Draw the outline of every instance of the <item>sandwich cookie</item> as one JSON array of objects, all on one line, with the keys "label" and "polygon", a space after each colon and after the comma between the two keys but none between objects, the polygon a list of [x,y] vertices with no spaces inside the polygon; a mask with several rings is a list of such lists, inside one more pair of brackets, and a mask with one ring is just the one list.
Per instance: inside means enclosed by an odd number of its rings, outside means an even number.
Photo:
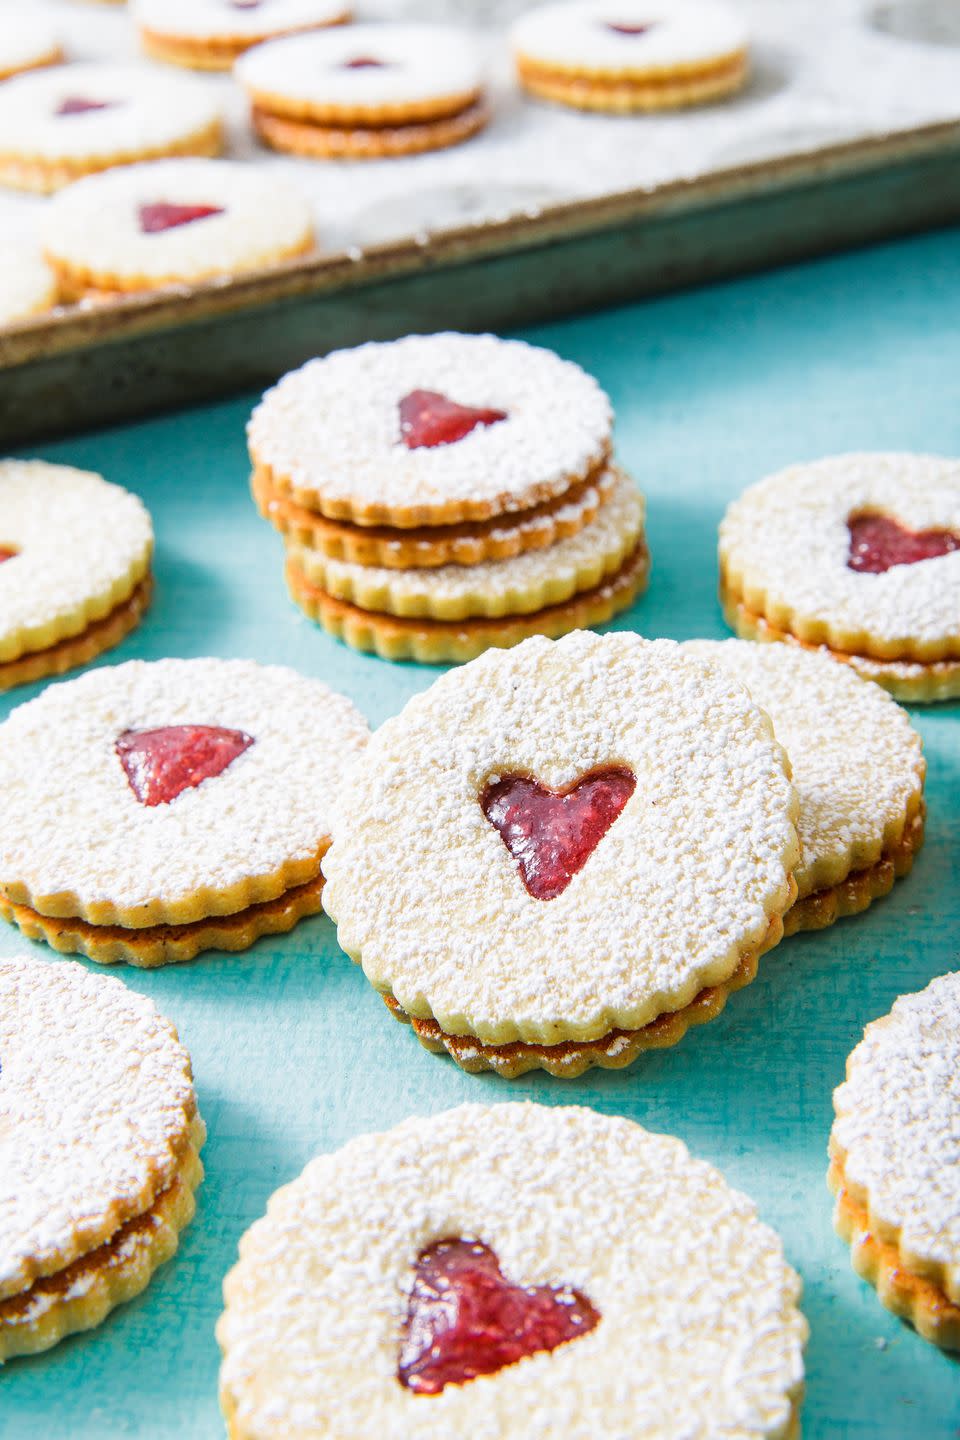
[{"label": "sandwich cookie", "polygon": [[54,274],[43,258],[39,248],[25,243],[14,243],[4,248],[4,263],[0,271],[0,325],[32,318],[51,309],[58,301],[58,287]]},{"label": "sandwich cookie", "polygon": [[10,6],[0,22],[0,81],[4,81],[17,74],[59,63],[64,58],[60,38],[55,27],[47,16],[33,13],[21,6],[15,8]]},{"label": "sandwich cookie", "polygon": [[342,22],[351,18],[348,0],[135,0],[132,10],[144,51],[154,59],[201,70],[229,70],[240,55],[253,46],[280,36]]}]

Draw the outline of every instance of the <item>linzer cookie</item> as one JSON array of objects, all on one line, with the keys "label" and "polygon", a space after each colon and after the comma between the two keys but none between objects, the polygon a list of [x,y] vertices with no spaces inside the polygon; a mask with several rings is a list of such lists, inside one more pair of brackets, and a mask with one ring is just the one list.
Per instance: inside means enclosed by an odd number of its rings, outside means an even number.
[{"label": "linzer cookie", "polygon": [[44,260],[38,247],[24,243],[15,243],[4,246],[3,264],[0,268],[0,325],[27,319],[47,311],[58,301],[58,288],[54,274]]},{"label": "linzer cookie", "polygon": [[87,174],[136,161],[175,155],[216,155],[223,145],[220,109],[216,92],[200,81],[164,73],[150,67],[87,63],[56,67],[13,78],[0,88],[0,184],[49,193]]},{"label": "linzer cookie", "polygon": [[68,1334],[98,1326],[112,1309],[143,1291],[155,1270],[176,1251],[179,1235],[195,1213],[194,1193],[204,1174],[198,1153],[206,1137],[193,1088],[190,1060],[173,1027],[149,1001],[112,978],[88,973],[78,964],[51,965],[32,957],[0,960],[0,1361],[50,1348]]},{"label": "linzer cookie", "polygon": [[924,763],[921,740],[905,713],[889,696],[823,655],[785,647],[731,640],[723,642],[691,641],[682,648],[717,664],[747,687],[754,701],[770,716],[777,738],[787,752],[800,802],[798,829],[802,857],[794,873],[799,897],[785,918],[785,933],[826,927],[842,916],[858,913],[890,891],[896,879],[908,873],[924,837]]},{"label": "linzer cookie", "polygon": [[729,624],[744,638],[820,647],[903,700],[925,702],[960,696],[960,461],[911,454],[853,454],[790,467],[748,489],[728,510],[720,529],[721,598]]},{"label": "linzer cookie", "polygon": [[854,1269],[875,1286],[885,1307],[910,1321],[924,1338],[947,1349],[960,1350],[960,1168],[957,1163],[957,1137],[960,1126],[960,973],[939,977],[922,992],[899,997],[889,1014],[867,1026],[862,1040],[847,1060],[846,1081],[834,1092],[835,1119],[830,1138],[829,1184],[836,1197],[834,1222],[840,1236],[850,1244]]},{"label": "linzer cookie", "polygon": [[678,1140],[586,1109],[525,1104],[467,1105],[357,1139],[311,1162],[299,1178],[273,1195],[266,1214],[241,1238],[239,1262],[227,1276],[217,1336],[222,1349],[221,1400],[231,1440],[303,1440],[317,1436],[484,1436],[484,1440],[647,1435],[667,1440],[722,1434],[744,1440],[784,1440],[798,1434],[807,1324],[798,1307],[802,1288],[776,1234],[758,1219],[754,1205]]},{"label": "linzer cookie", "polygon": [[0,691],[80,666],[121,641],[138,624],[150,601],[153,539],[150,517],[137,497],[93,473],[37,461],[0,461]]},{"label": "linzer cookie", "polygon": [[57,29],[47,15],[33,13],[22,5],[17,7],[7,7],[6,13],[0,16],[0,81],[4,81],[17,74],[55,64],[64,58]]},{"label": "linzer cookie", "polygon": [[366,741],[367,724],[347,699],[287,669],[240,661],[200,659],[129,663],[48,688],[39,698],[16,709],[0,730],[0,787],[4,796],[4,822],[0,836],[0,913],[31,937],[105,964],[122,960],[145,968],[190,959],[205,949],[242,950],[263,934],[283,933],[320,908],[320,861],[328,843],[331,808],[343,768]]},{"label": "linzer cookie", "polygon": [[337,923],[339,940],[400,1020],[408,1020],[427,1049],[448,1053],[467,1070],[492,1069],[511,1077],[537,1067],[566,1078],[596,1065],[620,1068],[648,1048],[671,1045],[690,1027],[718,1015],[730,993],[753,980],[760,955],[777,943],[796,890],[798,801],[768,719],[720,668],[688,655],[672,642],[576,633],[557,643],[535,638],[507,653],[495,651],[441,678],[380,729],[344,784],[325,861],[325,908]]},{"label": "linzer cookie", "polygon": [[704,103],[727,96],[744,86],[748,63],[748,34],[740,17],[719,0],[563,0],[526,12],[513,26],[511,41],[520,82],[533,95],[580,109],[616,112],[656,111]]},{"label": "linzer cookie", "polygon": [[350,6],[347,0],[135,0],[132,8],[143,48],[154,59],[202,70],[229,70],[240,55],[250,47],[280,36],[339,23],[350,18]]},{"label": "linzer cookie", "polygon": [[223,160],[183,158],[126,166],[84,179],[60,192],[48,205],[43,226],[45,254],[57,273],[63,296],[75,299],[84,295],[149,290],[176,283],[189,283],[261,269],[308,250],[314,242],[310,208],[297,190],[264,170]]},{"label": "linzer cookie", "polygon": [[273,148],[305,156],[356,159],[407,155],[448,146],[469,138],[487,122],[482,73],[475,43],[468,34],[437,25],[372,24],[330,29],[278,40],[250,51],[237,62],[236,75],[251,100],[253,125],[260,138]]}]

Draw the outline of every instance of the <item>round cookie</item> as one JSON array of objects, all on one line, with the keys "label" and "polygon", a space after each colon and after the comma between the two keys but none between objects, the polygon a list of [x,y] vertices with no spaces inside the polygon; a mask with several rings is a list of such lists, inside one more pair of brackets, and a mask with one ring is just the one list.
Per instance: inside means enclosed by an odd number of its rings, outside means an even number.
[{"label": "round cookie", "polygon": [[0,729],[0,782],[4,795],[4,824],[0,842],[0,912],[31,937],[104,963],[122,960],[146,967],[192,958],[203,949],[246,949],[259,935],[289,930],[299,918],[320,909],[320,860],[328,844],[330,813],[344,766],[365,743],[368,726],[349,700],[287,669],[244,661],[200,659],[138,662],[101,670],[53,688],[15,711]]},{"label": "round cookie", "polygon": [[57,303],[58,291],[55,276],[44,260],[38,248],[27,244],[11,244],[4,247],[4,262],[0,270],[0,325],[31,318],[47,311]]},{"label": "round cookie", "polygon": [[674,642],[576,633],[556,643],[536,638],[507,653],[495,651],[441,678],[380,729],[344,784],[325,861],[325,907],[338,926],[338,940],[401,1019],[410,1019],[427,1048],[446,1049],[468,1069],[492,1068],[509,1077],[538,1066],[569,1077],[593,1065],[622,1066],[651,1045],[674,1043],[688,1027],[719,1012],[729,992],[754,978],[758,958],[782,937],[782,917],[795,898],[797,798],[768,719],[719,668],[686,655]]},{"label": "round cookie", "polygon": [[586,1109],[525,1104],[464,1106],[353,1140],[337,1152],[314,1158],[299,1178],[273,1195],[266,1214],[241,1239],[239,1262],[224,1282],[226,1308],[216,1328],[222,1351],[221,1400],[231,1440],[299,1440],[322,1435],[416,1435],[424,1440],[467,1434],[498,1440],[562,1434],[569,1440],[647,1434],[666,1440],[721,1433],[747,1440],[784,1440],[797,1433],[807,1324],[798,1308],[801,1287],[774,1232],[758,1220],[754,1205],[678,1140]]},{"label": "round cookie", "polygon": [[746,686],[755,702],[770,716],[777,738],[787,752],[801,807],[797,825],[801,854],[795,875],[799,898],[785,918],[785,933],[827,926],[842,916],[857,913],[891,889],[895,880],[909,872],[923,839],[925,766],[921,739],[904,712],[890,697],[825,656],[791,648],[732,640],[687,642],[683,648],[698,657],[714,662]]},{"label": "round cookie", "polygon": [[729,507],[720,528],[721,598],[729,624],[743,637],[824,648],[900,698],[924,701],[960,695],[960,461],[910,454],[852,454],[788,468],[751,487]]},{"label": "round cookie", "polygon": [[33,13],[21,5],[17,7],[14,18],[14,6],[8,7],[7,12],[0,20],[0,81],[4,81],[17,74],[55,64],[64,59],[58,32],[48,16]]},{"label": "round cookie", "polygon": [[143,1290],[153,1271],[177,1248],[178,1235],[194,1213],[194,1191],[204,1175],[198,1153],[206,1135],[197,1110],[189,1057],[172,1026],[149,1001],[111,978],[89,974],[78,964],[51,965],[32,957],[0,961],[0,1058],[4,1070],[0,1098],[0,1360],[49,1348],[67,1334],[96,1326],[113,1307]]},{"label": "round cookie", "polygon": [[150,566],[154,539],[149,515],[137,497],[93,473],[38,461],[0,461],[0,690],[70,668],[117,644],[139,621],[150,597]]},{"label": "round cookie", "polygon": [[960,1350],[960,1169],[956,1162],[960,1096],[960,973],[951,973],[934,980],[924,991],[899,997],[889,1014],[865,1027],[864,1038],[847,1059],[846,1081],[834,1093],[835,1119],[830,1138],[829,1186],[836,1196],[834,1222],[840,1236],[851,1245],[853,1267],[874,1285],[885,1307],[911,1321],[923,1337],[947,1349]]},{"label": "round cookie", "polygon": [[258,0],[199,0],[134,0],[132,11],[143,49],[154,59],[202,70],[229,70],[240,55],[253,46],[280,36],[343,22],[350,18],[349,0],[273,0],[267,5]]},{"label": "round cookie", "polygon": [[511,29],[511,44],[521,85],[536,96],[580,109],[622,113],[670,109],[713,101],[741,89],[747,76],[748,32],[739,15],[718,0],[564,0],[525,12]]},{"label": "round cookie", "polygon": [[0,184],[48,193],[87,174],[136,161],[175,155],[218,155],[222,145],[222,123],[216,92],[199,81],[158,72],[145,66],[85,63],[61,66],[14,78],[0,89]]},{"label": "round cookie", "polygon": [[63,294],[76,299],[88,293],[139,291],[255,271],[308,251],[314,242],[311,208],[297,190],[265,170],[224,160],[179,158],[122,167],[86,178],[60,192],[47,206],[43,229],[45,255],[56,271]]},{"label": "round cookie", "polygon": [[261,401],[248,424],[248,442],[255,471],[271,489],[324,516],[366,526],[387,525],[403,529],[470,522],[523,511],[559,496],[606,467],[610,452],[612,413],[607,395],[580,367],[538,347],[493,336],[447,333],[366,344],[316,359],[285,376]]},{"label": "round cookie", "polygon": [[251,100],[254,129],[265,142],[277,149],[322,158],[373,158],[416,153],[460,142],[479,130],[486,122],[482,73],[475,44],[466,33],[437,25],[363,24],[277,40],[248,52],[237,62],[236,76]]}]

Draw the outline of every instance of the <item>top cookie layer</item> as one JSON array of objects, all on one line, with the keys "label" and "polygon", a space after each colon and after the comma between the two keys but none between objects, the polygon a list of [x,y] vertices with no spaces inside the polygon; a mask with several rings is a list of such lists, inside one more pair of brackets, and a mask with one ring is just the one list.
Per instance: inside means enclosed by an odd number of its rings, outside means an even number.
[{"label": "top cookie layer", "polygon": [[874,864],[901,838],[906,820],[919,809],[925,770],[921,740],[905,713],[887,694],[826,656],[778,645],[761,645],[738,640],[686,642],[684,650],[714,662],[747,687],[755,701],[771,718],[777,738],[788,754],[800,803],[798,830],[802,854],[795,876],[800,898],[843,880],[851,872]]},{"label": "top cookie layer", "polygon": [[38,461],[0,461],[0,550],[13,550],[16,555],[0,564],[0,661],[4,663],[78,633],[127,598],[149,569],[153,540],[150,517],[138,498],[94,473]]},{"label": "top cookie layer", "polygon": [[[247,433],[253,462],[268,472],[269,482],[304,505],[329,516],[365,524],[393,524],[404,528],[479,519],[524,509],[563,493],[603,462],[609,450],[612,420],[611,403],[594,380],[573,363],[523,342],[449,333],[368,344],[314,360],[283,378],[264,398],[251,417]],[[402,442],[400,400],[417,390],[437,391],[459,405],[507,412],[506,420],[480,425],[454,443],[410,449]]]},{"label": "top cookie layer", "polygon": [[131,7],[135,21],[154,34],[203,41],[257,40],[291,31],[332,23],[343,18],[350,8],[346,0],[271,0],[269,5],[237,5],[234,0],[136,0]]},{"label": "top cookie layer", "polygon": [[393,119],[405,121],[436,117],[464,107],[478,94],[484,83],[475,41],[465,32],[441,26],[406,24],[363,24],[277,39],[246,53],[237,63],[234,73],[255,102],[274,113],[336,124],[384,124]]},{"label": "top cookie layer", "polygon": [[[325,863],[325,907],[338,924],[340,942],[379,990],[391,991],[408,1014],[434,1017],[448,1033],[470,1033],[488,1043],[596,1038],[617,1027],[638,1028],[733,974],[744,952],[759,946],[791,898],[788,876],[797,859],[797,800],[766,716],[719,668],[686,655],[674,642],[578,632],[556,643],[536,637],[507,652],[494,651],[437,681],[382,727],[346,782]],[[594,772],[624,766],[636,778],[635,792],[577,873],[554,899],[535,899],[525,887],[516,862],[481,806],[481,795],[498,777],[525,776],[560,792]]]},{"label": "top cookie layer", "polygon": [[960,1303],[960,972],[936,978],[924,991],[899,997],[888,1015],[866,1027],[863,1039],[847,1060],[847,1079],[834,1093],[835,1116],[830,1149],[843,1155],[845,1181],[859,1193],[868,1207],[871,1223],[895,1232],[903,1260],[913,1271],[936,1279],[954,1303]]},{"label": "top cookie layer", "polygon": [[3,265],[0,269],[0,325],[35,315],[53,306],[57,300],[57,286],[52,272],[43,259],[38,249],[28,245],[4,244]]},{"label": "top cookie layer", "polygon": [[0,22],[0,79],[47,63],[59,57],[61,48],[58,32],[50,17],[42,14],[35,14],[21,5],[15,12],[11,6]]},{"label": "top cookie layer", "polygon": [[[314,877],[329,834],[330,812],[345,764],[366,743],[367,725],[352,703],[320,683],[287,669],[241,661],[202,659],[130,663],[97,671],[47,689],[40,697],[16,709],[0,730],[0,791],[4,796],[4,822],[0,836],[0,887],[9,898],[53,917],[79,915],[94,924],[119,924],[136,928],[235,912]],[[135,795],[115,746],[122,734],[179,725],[212,726],[240,731],[254,741],[221,772],[185,790],[168,803],[145,805]]]},{"label": "top cookie layer", "polygon": [[791,467],[754,485],[729,507],[720,528],[720,557],[725,585],[753,611],[806,641],[879,658],[933,661],[960,655],[960,550],[913,564],[897,564],[883,573],[861,573],[847,566],[852,541],[847,521],[864,514],[888,516],[914,533],[932,529],[960,532],[960,461],[912,454],[852,454]]},{"label": "top cookie layer", "polygon": [[189,1057],[172,1026],[149,1001],[113,978],[87,973],[80,965],[29,958],[0,961],[0,1299],[21,1292],[37,1277],[52,1274],[109,1239],[119,1225],[143,1213],[173,1180],[186,1145],[196,1106]]},{"label": "top cookie layer", "polygon": [[659,72],[677,73],[741,54],[748,44],[748,32],[740,16],[718,0],[563,0],[529,11],[516,22],[511,31],[511,43],[516,53],[555,68],[582,75],[594,73],[609,78],[643,78]]}]

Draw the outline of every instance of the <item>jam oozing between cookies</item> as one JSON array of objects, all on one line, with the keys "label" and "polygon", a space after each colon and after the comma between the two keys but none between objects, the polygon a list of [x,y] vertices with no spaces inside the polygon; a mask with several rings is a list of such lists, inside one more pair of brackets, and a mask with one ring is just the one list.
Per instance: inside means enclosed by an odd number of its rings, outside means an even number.
[{"label": "jam oozing between cookies", "polygon": [[142,233],[149,234],[164,232],[208,217],[224,213],[222,207],[204,204],[180,204],[169,202],[153,202],[140,205],[138,212],[139,227]]},{"label": "jam oozing between cookies", "polygon": [[213,726],[187,724],[140,730],[127,730],[116,739],[115,748],[133,793],[142,804],[150,807],[169,803],[186,790],[198,786],[204,781],[221,775],[234,760],[254,743],[253,738],[242,731]]},{"label": "jam oozing between cookies", "polygon": [[450,1384],[459,1384],[497,1371],[537,1352],[550,1351],[593,1330],[600,1320],[600,1314],[583,1294],[569,1286],[522,1287],[504,1278],[496,1254],[484,1243],[449,1237],[422,1250],[415,1265],[397,1371],[399,1382],[419,1395],[437,1394]]},{"label": "jam oozing between cookies", "polygon": [[68,96],[61,101],[55,112],[59,117],[78,115],[113,108],[119,103],[115,101],[103,101],[81,96]]},{"label": "jam oozing between cookies", "polygon": [[847,563],[849,568],[860,573],[880,574],[896,566],[909,565],[944,555],[960,549],[960,535],[945,529],[933,529],[920,532],[911,531],[895,520],[881,514],[868,513],[852,516],[848,521],[850,544]]},{"label": "jam oozing between cookies", "polygon": [[634,775],[626,768],[616,767],[589,774],[565,792],[556,792],[523,775],[508,775],[487,786],[479,799],[486,818],[494,825],[517,864],[526,889],[535,899],[550,900],[560,895],[583,866],[624,808],[637,786]]},{"label": "jam oozing between cookies", "polygon": [[0,564],[16,557],[19,552],[17,549],[0,545]]},{"label": "jam oozing between cookies", "polygon": [[408,449],[431,448],[459,441],[479,426],[490,426],[506,419],[507,413],[499,409],[464,406],[451,400],[440,392],[418,389],[405,395],[399,403],[401,438]]}]

